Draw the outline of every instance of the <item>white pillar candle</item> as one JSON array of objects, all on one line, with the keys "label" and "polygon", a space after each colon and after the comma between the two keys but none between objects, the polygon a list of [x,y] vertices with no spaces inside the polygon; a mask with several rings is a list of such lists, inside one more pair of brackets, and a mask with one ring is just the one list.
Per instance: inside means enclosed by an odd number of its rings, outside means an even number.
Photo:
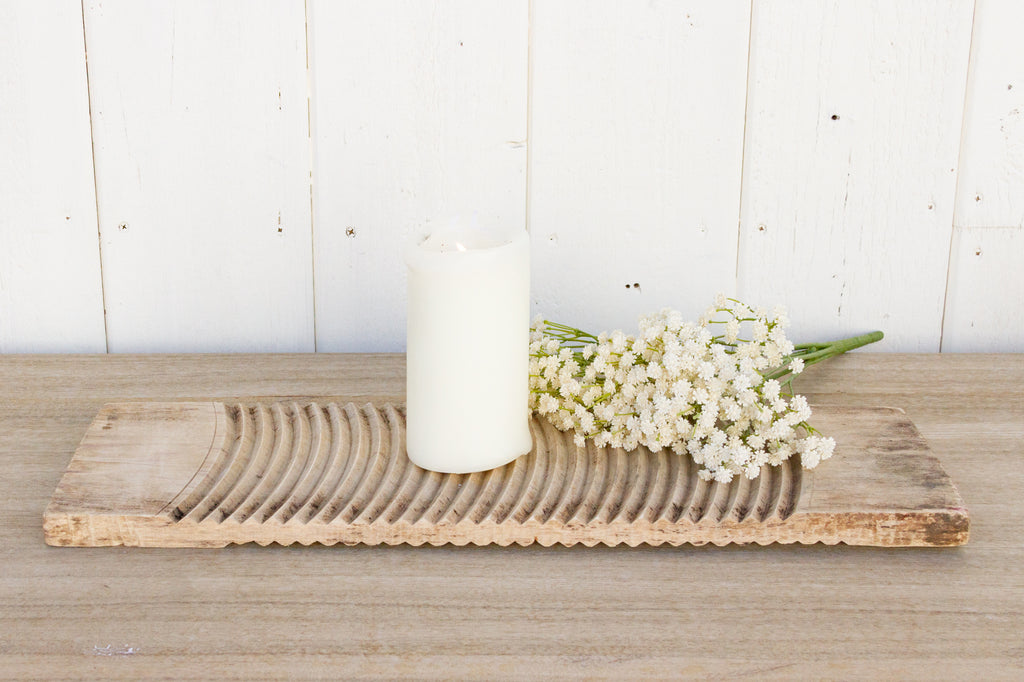
[{"label": "white pillar candle", "polygon": [[407,249],[408,281],[407,343],[407,449],[410,459],[421,468],[448,473],[465,473],[488,470],[503,465],[530,451],[532,443],[528,422],[529,310],[529,237],[525,229],[503,234],[450,227]]}]

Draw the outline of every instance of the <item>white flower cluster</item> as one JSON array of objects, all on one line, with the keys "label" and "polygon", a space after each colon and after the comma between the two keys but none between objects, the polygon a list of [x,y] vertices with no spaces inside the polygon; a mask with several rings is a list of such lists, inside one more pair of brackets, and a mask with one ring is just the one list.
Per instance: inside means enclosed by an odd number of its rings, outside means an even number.
[{"label": "white flower cluster", "polygon": [[787,379],[803,370],[803,360],[793,356],[794,346],[784,335],[788,321],[781,307],[769,314],[720,295],[697,324],[684,322],[680,313],[669,309],[641,319],[637,336],[616,332],[595,336],[574,328],[537,319],[531,329],[530,362],[531,408],[562,430],[574,430],[576,446],[583,446],[588,437],[598,446],[620,447],[628,451],[644,446],[655,452],[667,447],[680,455],[688,454],[701,466],[700,477],[727,483],[740,473],[753,480],[764,464],[775,466],[797,453],[809,469],[833,454],[833,439],[820,437],[806,421],[812,415],[805,397],[787,392]]}]

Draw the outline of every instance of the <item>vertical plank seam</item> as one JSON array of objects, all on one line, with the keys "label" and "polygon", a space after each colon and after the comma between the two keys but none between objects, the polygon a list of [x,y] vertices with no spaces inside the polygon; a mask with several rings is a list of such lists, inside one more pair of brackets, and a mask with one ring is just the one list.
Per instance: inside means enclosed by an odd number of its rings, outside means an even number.
[{"label": "vertical plank seam", "polygon": [[534,12],[534,0],[527,0],[527,43],[526,66],[527,71],[526,86],[526,150],[525,207],[525,227],[527,232],[531,232],[531,205],[532,169],[533,127],[532,123],[533,115],[533,50],[534,32],[533,28]]},{"label": "vertical plank seam", "polygon": [[100,216],[100,207],[98,193],[98,178],[96,166],[96,157],[94,127],[91,98],[91,87],[89,75],[88,46],[86,27],[86,17],[85,0],[80,0],[80,5],[82,24],[83,48],[83,54],[85,65],[85,75],[87,95],[87,107],[89,119],[90,143],[94,200],[96,215],[97,251],[99,266],[99,275],[101,294],[101,303],[103,319],[105,353],[110,353],[110,346],[107,319],[107,310],[103,266],[103,255]]},{"label": "vertical plank seam", "polygon": [[754,13],[754,0],[750,0],[748,16],[748,47],[742,137],[741,145],[740,178],[737,212],[737,234],[735,250],[734,287],[735,294],[739,294],[740,282],[739,275],[742,233],[742,221],[743,201],[745,185],[745,162],[747,151],[747,133],[751,90]]},{"label": "vertical plank seam", "polygon": [[310,59],[310,25],[309,0],[304,0],[305,76],[306,80],[308,165],[308,169],[310,220],[310,243],[312,302],[313,342],[313,353],[317,352],[318,345],[317,322],[316,251],[316,236],[314,210],[314,161],[315,147],[313,137],[313,111],[312,107],[313,81]]},{"label": "vertical plank seam", "polygon": [[947,267],[940,322],[939,352],[942,353],[945,336],[945,330],[946,316],[949,303],[950,279],[952,269],[953,251],[957,230],[958,219],[957,215],[961,175],[961,165],[964,154],[967,130],[966,128],[969,92],[973,59],[973,52],[978,4],[978,0],[975,0],[972,9],[971,35],[968,47],[967,65],[963,90],[963,101],[961,115],[961,133],[956,166],[956,175],[952,200],[953,204],[947,254]]}]

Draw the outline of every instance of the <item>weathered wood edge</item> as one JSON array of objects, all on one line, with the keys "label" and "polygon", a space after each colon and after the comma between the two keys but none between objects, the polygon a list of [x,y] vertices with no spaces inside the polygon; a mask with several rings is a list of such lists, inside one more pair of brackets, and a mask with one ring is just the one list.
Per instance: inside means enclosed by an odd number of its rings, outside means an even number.
[{"label": "weathered wood edge", "polygon": [[891,547],[951,547],[966,544],[969,538],[969,516],[965,509],[927,511],[820,514],[799,512],[784,521],[647,524],[638,522],[587,526],[529,523],[505,527],[492,523],[433,526],[403,524],[333,526],[324,524],[316,527],[316,538],[300,537],[293,529],[273,524],[222,524],[217,527],[149,516],[50,514],[44,518],[47,545],[69,547],[92,547],[111,546],[216,548],[252,542],[265,546],[270,544],[377,545],[512,545],[573,546],[662,545],[797,544],[813,544]]}]

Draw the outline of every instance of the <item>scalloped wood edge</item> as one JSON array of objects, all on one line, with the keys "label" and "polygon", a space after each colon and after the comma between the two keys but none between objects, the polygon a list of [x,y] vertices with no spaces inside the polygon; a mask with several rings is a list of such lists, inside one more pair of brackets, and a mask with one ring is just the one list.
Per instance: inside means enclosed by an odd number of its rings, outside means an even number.
[{"label": "scalloped wood edge", "polygon": [[813,471],[802,470],[796,461],[764,470],[755,481],[740,479],[726,485],[701,481],[691,460],[674,454],[574,446],[570,437],[541,420],[531,422],[535,448],[527,455],[499,469],[468,475],[441,474],[416,468],[405,454],[403,408],[390,405],[182,402],[106,404],[86,433],[43,516],[46,543],[59,546],[221,547],[233,543],[411,544],[632,545],[815,543],[887,546],[956,546],[968,541],[969,517],[957,490],[903,411],[889,408],[815,407],[815,424],[838,441],[837,454]]}]

